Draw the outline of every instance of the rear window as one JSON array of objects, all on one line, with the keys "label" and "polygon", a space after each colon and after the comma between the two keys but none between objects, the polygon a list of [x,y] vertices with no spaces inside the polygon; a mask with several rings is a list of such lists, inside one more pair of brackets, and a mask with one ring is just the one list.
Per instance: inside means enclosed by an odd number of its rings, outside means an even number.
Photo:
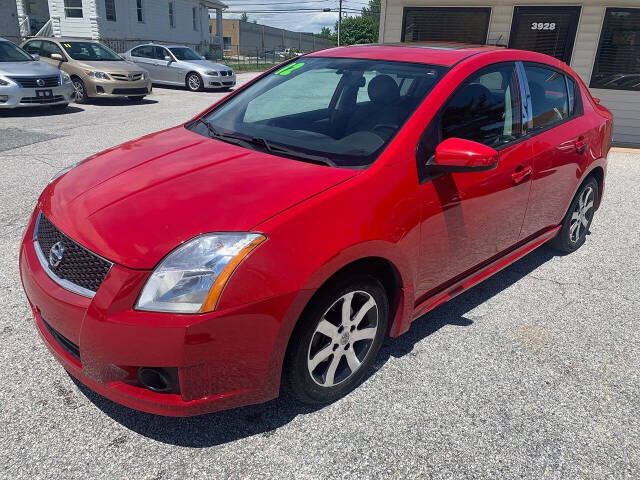
[{"label": "rear window", "polygon": [[569,103],[565,75],[555,70],[542,67],[525,64],[525,70],[531,96],[533,124],[531,131],[539,130],[563,121],[569,117]]}]

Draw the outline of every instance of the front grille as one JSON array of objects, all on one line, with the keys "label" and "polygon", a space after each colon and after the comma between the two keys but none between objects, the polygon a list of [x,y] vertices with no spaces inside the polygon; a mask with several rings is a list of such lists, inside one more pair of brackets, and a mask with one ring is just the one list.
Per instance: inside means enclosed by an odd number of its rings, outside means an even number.
[{"label": "front grille", "polygon": [[221,71],[220,74],[222,76],[232,76],[233,74],[233,72],[231,71]]},{"label": "front grille", "polygon": [[80,362],[80,352],[79,347],[64,336],[47,323],[43,318],[43,322],[45,326],[49,332],[60,346],[66,351],[73,357]]},{"label": "front grille", "polygon": [[[95,293],[103,282],[112,265],[112,263],[89,251],[65,235],[52,224],[44,215],[40,213],[37,228],[36,240],[44,258],[42,262],[47,261],[46,268],[58,278]],[[62,252],[60,262],[55,266],[55,258],[52,254],[52,248],[60,242]]]},{"label": "front grille", "polygon": [[114,80],[127,81],[137,81],[141,79],[144,73],[140,72],[139,73],[135,73],[128,75],[130,74],[116,73],[109,73],[109,74]]},{"label": "front grille", "polygon": [[117,88],[112,90],[112,94],[129,95],[143,95],[148,93],[146,88]]},{"label": "front grille", "polygon": [[64,97],[61,95],[57,95],[49,97],[22,97],[19,103],[28,104],[49,104],[64,101]]},{"label": "front grille", "polygon": [[[36,88],[53,87],[59,85],[59,78],[56,74],[56,76],[38,77],[8,77],[12,80],[20,84],[24,88]],[[38,85],[38,80],[42,80],[43,84]]]}]

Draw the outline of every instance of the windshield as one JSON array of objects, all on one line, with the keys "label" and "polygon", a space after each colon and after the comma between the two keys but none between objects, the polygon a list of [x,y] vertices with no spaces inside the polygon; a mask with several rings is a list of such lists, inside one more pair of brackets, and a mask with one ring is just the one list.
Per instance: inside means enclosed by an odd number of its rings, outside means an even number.
[{"label": "windshield", "polygon": [[230,136],[243,137],[247,148],[260,148],[276,155],[308,160],[313,156],[327,164],[342,167],[366,167],[374,161],[446,71],[444,67],[430,65],[376,60],[302,57],[296,61],[276,70],[239,93],[207,116],[189,126],[193,131],[234,143]]},{"label": "windshield", "polygon": [[170,50],[176,58],[178,60],[188,61],[189,60],[203,60],[195,51],[190,48],[186,47],[171,47]]},{"label": "windshield", "polygon": [[0,41],[0,62],[22,62],[33,61],[33,58],[21,49],[12,43],[7,41]]},{"label": "windshield", "polygon": [[123,59],[114,52],[105,46],[99,43],[87,42],[61,42],[62,46],[70,57],[75,60],[86,61],[123,61]]}]

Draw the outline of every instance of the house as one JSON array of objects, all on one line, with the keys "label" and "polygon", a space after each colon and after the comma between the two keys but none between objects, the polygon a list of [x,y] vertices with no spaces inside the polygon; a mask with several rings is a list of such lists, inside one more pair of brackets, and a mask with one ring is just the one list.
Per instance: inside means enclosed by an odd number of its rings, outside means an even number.
[{"label": "house", "polygon": [[43,36],[86,38],[100,40],[120,53],[138,44],[151,41],[176,43],[189,45],[204,53],[210,46],[209,19],[209,9],[215,10],[217,17],[222,18],[222,9],[226,8],[225,4],[218,0],[16,0],[18,12],[23,26],[22,36],[38,35]]},{"label": "house", "polygon": [[[295,49],[301,52],[309,52],[332,47],[333,43],[328,40],[320,38],[311,33],[296,32],[255,23],[248,22],[237,19],[224,19],[222,32],[224,51],[226,55],[262,56],[266,52],[283,51],[287,49]],[[216,20],[210,20],[211,35],[218,35],[219,30]]]},{"label": "house", "polygon": [[424,41],[486,43],[542,52],[556,57],[570,65],[590,89],[592,95],[601,99],[601,103],[612,111],[614,118],[614,143],[640,146],[640,4],[638,0],[569,0],[561,2],[557,0],[449,0],[444,8],[442,0],[382,0],[380,34],[380,42],[417,42]]},{"label": "house", "polygon": [[19,25],[16,5],[14,0],[0,0],[0,12],[3,12],[0,16],[0,38],[5,38],[14,42],[19,42]]}]

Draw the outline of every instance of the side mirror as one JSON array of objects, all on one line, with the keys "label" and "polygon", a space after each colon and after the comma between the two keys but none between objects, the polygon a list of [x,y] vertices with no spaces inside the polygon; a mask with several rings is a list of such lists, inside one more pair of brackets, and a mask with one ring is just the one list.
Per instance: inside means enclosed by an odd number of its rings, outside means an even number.
[{"label": "side mirror", "polygon": [[492,148],[480,143],[460,138],[450,138],[440,143],[436,148],[433,166],[440,167],[445,171],[454,172],[465,172],[491,170],[497,166],[498,160],[498,152]]},{"label": "side mirror", "polygon": [[56,53],[52,53],[54,54],[51,54],[51,59],[61,61],[65,61],[64,57],[60,54]]},{"label": "side mirror", "polygon": [[30,54],[30,55],[34,61],[38,61],[40,60],[40,56],[37,54]]},{"label": "side mirror", "polygon": [[172,58],[169,56],[165,56],[164,59],[165,61],[170,62],[172,61]]}]

